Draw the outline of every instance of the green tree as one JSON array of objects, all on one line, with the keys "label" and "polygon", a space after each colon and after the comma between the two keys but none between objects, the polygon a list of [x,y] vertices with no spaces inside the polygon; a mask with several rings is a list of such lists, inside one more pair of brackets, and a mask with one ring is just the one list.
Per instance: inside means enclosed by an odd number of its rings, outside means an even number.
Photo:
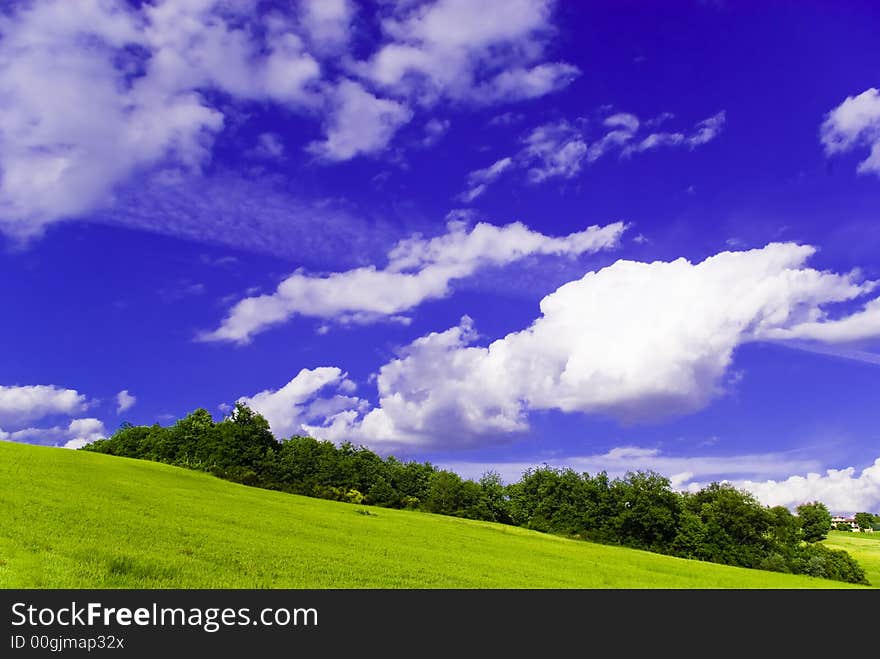
[{"label": "green tree", "polygon": [[504,523],[510,523],[509,509],[507,492],[499,474],[492,470],[483,474],[479,481],[481,492],[478,506],[480,511],[479,519]]},{"label": "green tree", "polygon": [[615,482],[612,487],[612,492],[618,503],[617,526],[618,538],[621,543],[631,546],[659,551],[668,551],[677,535],[679,517],[682,505],[680,496],[671,490],[669,479],[655,472],[649,471],[628,472],[624,478]]},{"label": "green tree", "polygon": [[705,560],[747,567],[757,567],[767,554],[770,544],[771,514],[766,508],[762,507],[755,497],[746,491],[737,489],[731,484],[714,482],[683,501],[690,511],[697,515],[702,523],[702,544],[697,550],[695,557]]},{"label": "green tree", "polygon": [[831,523],[832,517],[827,507],[819,501],[802,504],[796,508],[803,535],[803,538],[806,542],[813,543],[827,538],[828,533],[831,529]]},{"label": "green tree", "polygon": [[785,506],[776,506],[769,509],[771,519],[770,536],[778,548],[793,547],[797,546],[801,539],[801,528],[798,519]]},{"label": "green tree", "polygon": [[462,481],[461,477],[450,471],[442,470],[434,473],[431,478],[424,507],[429,512],[448,515],[454,515],[461,507]]},{"label": "green tree", "polygon": [[379,476],[368,492],[365,501],[370,504],[385,507],[393,507],[397,505],[399,499],[399,495],[383,476]]},{"label": "green tree", "polygon": [[857,512],[854,518],[856,523],[860,529],[871,529],[876,522],[876,518],[873,514],[866,512]]}]

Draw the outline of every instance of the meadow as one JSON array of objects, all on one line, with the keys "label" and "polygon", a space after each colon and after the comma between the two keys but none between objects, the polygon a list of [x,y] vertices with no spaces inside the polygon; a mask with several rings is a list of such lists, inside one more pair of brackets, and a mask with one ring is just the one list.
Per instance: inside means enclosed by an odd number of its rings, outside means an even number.
[{"label": "meadow", "polygon": [[841,549],[846,551],[857,560],[864,570],[867,578],[874,587],[880,588],[880,532],[868,533],[860,533],[832,531],[824,544],[832,549]]},{"label": "meadow", "polygon": [[[630,549],[578,541],[504,525],[412,511],[387,509],[329,501],[243,486],[202,473],[162,464],[94,453],[0,442],[0,588],[607,588],[768,588],[801,589],[858,587],[840,582],[694,561]],[[858,544],[858,551],[876,558],[875,545]],[[829,543],[856,542],[835,534]],[[880,584],[876,566],[870,580]]]}]

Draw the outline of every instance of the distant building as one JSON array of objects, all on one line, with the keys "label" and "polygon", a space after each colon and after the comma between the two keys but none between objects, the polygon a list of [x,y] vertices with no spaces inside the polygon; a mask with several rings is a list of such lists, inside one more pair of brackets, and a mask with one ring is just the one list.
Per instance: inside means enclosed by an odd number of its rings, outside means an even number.
[{"label": "distant building", "polygon": [[873,532],[873,528],[869,527],[862,529],[856,522],[854,517],[832,516],[832,528],[838,528],[842,525],[849,525],[851,530],[854,532]]}]

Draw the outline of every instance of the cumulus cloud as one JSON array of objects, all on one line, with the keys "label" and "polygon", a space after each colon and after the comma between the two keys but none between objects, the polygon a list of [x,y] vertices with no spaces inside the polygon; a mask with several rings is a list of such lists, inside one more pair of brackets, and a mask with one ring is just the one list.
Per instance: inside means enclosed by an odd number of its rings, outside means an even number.
[{"label": "cumulus cloud", "polygon": [[[40,0],[19,4],[0,16],[0,230],[22,241],[38,235],[52,223],[113,208],[122,184],[164,167],[198,176],[212,157],[215,138],[231,123],[248,120],[239,108],[244,103],[275,104],[299,120],[324,121],[325,138],[311,142],[308,149],[330,163],[384,151],[398,129],[412,119],[415,107],[432,106],[431,98],[484,104],[536,97],[566,86],[578,72],[570,63],[545,61],[544,50],[551,32],[551,3],[544,0],[494,1],[488,5],[449,0],[377,9],[382,31],[374,50],[359,61],[347,51],[356,18],[368,12],[349,0],[302,0],[292,6],[257,12],[256,3],[219,0],[158,0],[146,4],[109,0]],[[281,156],[281,142],[264,133],[258,148],[263,155]],[[428,122],[428,141],[438,139],[445,124]]]},{"label": "cumulus cloud", "polygon": [[371,154],[384,150],[399,127],[411,119],[412,113],[407,107],[393,100],[379,98],[366,90],[358,83],[345,79],[335,88],[325,140],[311,143],[308,148],[313,153],[329,161],[338,161],[347,160],[361,154]]},{"label": "cumulus cloud", "polygon": [[[697,123],[689,133],[675,132],[653,132],[646,134],[643,128],[658,125],[658,119],[642,122],[635,114],[619,112],[606,117],[602,122],[603,133],[594,139],[588,136],[589,126],[582,121],[574,122],[563,120],[543,124],[531,130],[522,140],[523,146],[517,153],[498,162],[507,162],[505,169],[524,170],[528,183],[537,184],[553,179],[571,179],[580,174],[585,164],[590,164],[615,151],[623,157],[665,146],[672,147],[681,146],[694,149],[715,139],[723,129],[726,113],[722,111]],[[483,194],[496,177],[485,177],[485,180],[471,181],[475,175],[491,171],[491,167],[470,173],[467,190],[458,197],[462,202],[470,203]]]},{"label": "cumulus cloud", "polygon": [[102,422],[95,418],[72,419],[67,429],[68,433],[73,436],[65,442],[64,447],[73,449],[80,448],[87,444],[107,436],[106,430]]},{"label": "cumulus cloud", "polygon": [[305,87],[319,76],[319,64],[302,49],[301,39],[281,22],[265,19],[262,43],[254,39],[251,31],[238,25],[242,18],[231,4],[222,16],[216,12],[215,0],[194,0],[185,4],[163,0],[135,10],[124,4],[94,0],[45,0],[24,6],[0,19],[0,169],[0,228],[21,239],[36,235],[48,224],[111,204],[115,187],[137,171],[170,159],[183,168],[198,171],[209,157],[212,137],[224,127],[224,115],[207,102],[201,90],[211,88],[248,100],[268,100],[293,106],[314,105],[314,97]]},{"label": "cumulus cloud", "polygon": [[[827,469],[824,474],[811,470],[805,475],[794,475],[782,480],[733,480],[734,485],[753,493],[765,505],[771,506],[782,505],[792,509],[803,503],[820,500],[835,514],[851,514],[863,511],[875,511],[880,509],[880,457],[874,463],[859,472],[852,466],[842,469]],[[691,483],[688,489],[699,489],[701,483]]]},{"label": "cumulus cloud", "polygon": [[[407,444],[466,444],[480,437],[526,430],[531,410],[558,410],[608,416],[626,422],[652,421],[699,410],[723,392],[737,346],[753,341],[778,339],[775,332],[820,320],[827,305],[859,298],[874,288],[875,282],[860,282],[857,272],[842,274],[815,270],[804,265],[816,249],[791,243],[772,243],[761,249],[720,253],[696,264],[682,258],[669,262],[643,263],[623,260],[566,284],[540,301],[541,315],[528,327],[480,347],[471,319],[465,317],[459,326],[417,339],[395,359],[381,367],[376,378],[380,404],[354,421],[311,428],[319,436],[333,438],[345,435],[362,441]],[[874,336],[880,336],[880,326],[874,326]]]},{"label": "cumulus cloud", "polygon": [[116,395],[117,409],[117,414],[120,414],[134,406],[137,400],[137,399],[134,395],[130,394],[128,390],[122,390]]},{"label": "cumulus cloud", "polygon": [[[266,418],[274,434],[279,438],[303,433],[303,425],[318,418],[325,419],[345,410],[357,409],[361,404],[360,399],[348,395],[356,389],[356,385],[347,378],[347,374],[335,367],[321,367],[313,369],[303,369],[284,386],[276,390],[265,390],[248,397],[242,397],[238,400]],[[317,395],[332,389],[338,392],[335,396]]]},{"label": "cumulus cloud", "polygon": [[71,415],[78,413],[86,409],[87,405],[86,397],[75,390],[61,388],[54,385],[38,385],[12,386],[0,385],[0,423],[17,425],[54,414]]},{"label": "cumulus cloud", "polygon": [[107,434],[103,423],[95,418],[79,418],[73,420],[66,426],[55,426],[48,428],[27,428],[11,432],[0,429],[0,440],[44,445],[59,446],[66,448],[79,448],[98,439],[104,438]]},{"label": "cumulus cloud", "polygon": [[430,105],[444,98],[482,104],[532,98],[550,93],[568,85],[579,73],[578,68],[563,62],[541,62],[551,31],[552,2],[548,0],[492,0],[476,3],[465,0],[440,0],[415,6],[399,4],[382,24],[383,32],[390,38],[360,69],[361,75],[393,94],[412,98],[422,104]]},{"label": "cumulus cloud", "polygon": [[323,53],[334,54],[345,49],[349,40],[355,9],[355,5],[348,0],[301,0],[301,7],[302,22],[310,45],[317,51]]},{"label": "cumulus cloud", "polygon": [[859,147],[868,148],[870,152],[867,158],[858,164],[857,172],[862,173],[873,172],[880,175],[880,89],[870,88],[856,96],[847,97],[840,105],[828,113],[820,129],[820,137],[827,156],[850,151]]},{"label": "cumulus cloud", "polygon": [[444,235],[429,239],[417,236],[401,241],[388,253],[388,266],[381,270],[371,266],[320,276],[298,271],[283,280],[274,293],[246,298],[235,304],[217,330],[200,335],[201,340],[225,340],[246,343],[255,334],[296,314],[343,322],[361,323],[397,317],[426,300],[444,297],[451,293],[450,284],[455,280],[470,276],[482,267],[506,265],[530,255],[575,256],[617,246],[625,225],[619,222],[600,227],[592,226],[564,237],[552,237],[530,230],[519,222],[500,227],[481,222],[469,230],[464,222],[451,221]]}]

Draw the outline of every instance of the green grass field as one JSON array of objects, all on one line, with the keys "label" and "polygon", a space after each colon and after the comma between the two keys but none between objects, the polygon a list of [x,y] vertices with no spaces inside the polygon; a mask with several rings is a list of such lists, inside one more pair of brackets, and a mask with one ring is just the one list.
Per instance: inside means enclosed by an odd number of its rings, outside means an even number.
[{"label": "green grass field", "polygon": [[0,442],[0,588],[840,588],[853,587],[839,582],[730,567],[560,538],[511,527],[415,512],[363,507],[245,487],[181,468],[99,454]]},{"label": "green grass field", "polygon": [[880,533],[859,533],[832,531],[823,543],[832,548],[845,550],[855,558],[863,568],[870,583],[876,588],[880,588]]}]

